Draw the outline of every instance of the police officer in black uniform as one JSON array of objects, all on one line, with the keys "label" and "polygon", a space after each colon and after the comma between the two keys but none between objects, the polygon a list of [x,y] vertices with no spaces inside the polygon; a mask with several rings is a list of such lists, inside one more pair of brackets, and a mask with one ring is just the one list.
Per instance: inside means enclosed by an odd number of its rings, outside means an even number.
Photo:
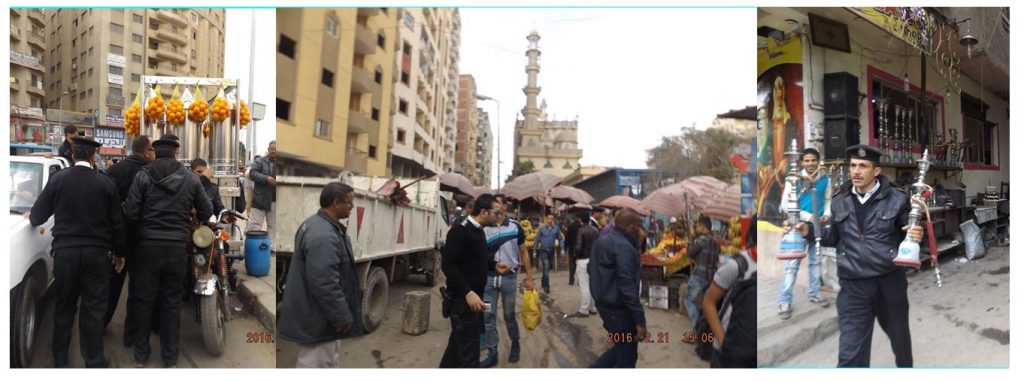
[{"label": "police officer in black uniform", "polygon": [[185,249],[191,234],[191,211],[195,208],[197,221],[207,221],[213,213],[211,204],[202,187],[198,176],[175,159],[179,143],[173,136],[165,136],[153,143],[157,159],[147,165],[137,174],[125,203],[125,212],[128,222],[138,228],[139,241],[131,274],[136,280],[135,287],[139,299],[136,313],[137,333],[135,347],[135,367],[143,367],[150,356],[149,335],[153,315],[159,313],[161,353],[165,367],[175,367],[177,362],[180,318],[180,306],[187,263]]},{"label": "police officer in black uniform", "polygon": [[[831,205],[832,221],[823,228],[821,245],[828,247],[837,247],[838,271],[841,288],[837,301],[840,333],[838,367],[870,367],[870,354],[873,329],[876,319],[890,340],[897,367],[912,367],[913,363],[909,319],[909,307],[905,269],[892,263],[897,254],[899,245],[908,234],[912,240],[920,242],[923,234],[921,226],[907,227],[910,207],[908,194],[880,174],[879,160],[882,154],[876,148],[864,145],[855,145],[847,149],[851,179],[844,184],[840,193],[834,197]],[[809,221],[797,224],[800,233],[810,240]]]},{"label": "police officer in black uniform", "polygon": [[79,324],[81,352],[87,367],[108,367],[110,363],[104,352],[102,335],[108,300],[108,289],[113,269],[120,273],[124,268],[125,225],[118,192],[114,182],[95,170],[94,153],[102,145],[89,138],[75,137],[72,152],[74,167],[54,173],[31,210],[30,223],[34,226],[41,225],[54,215],[53,241],[54,269],[55,280],[53,286],[57,296],[54,321],[54,331],[52,348],[55,367],[68,367],[68,352],[75,315],[80,302]]}]

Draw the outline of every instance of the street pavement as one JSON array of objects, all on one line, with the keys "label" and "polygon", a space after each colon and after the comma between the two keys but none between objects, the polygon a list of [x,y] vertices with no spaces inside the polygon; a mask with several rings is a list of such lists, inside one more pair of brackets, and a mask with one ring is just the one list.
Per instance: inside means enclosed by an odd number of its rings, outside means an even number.
[{"label": "street pavement", "polygon": [[[423,287],[420,276],[411,276],[408,280],[391,284],[388,313],[376,331],[361,337],[342,340],[341,367],[356,368],[438,368],[451,330],[450,321],[441,317],[440,297],[436,288]],[[508,363],[509,342],[502,310],[498,310],[499,362],[496,368],[583,368],[588,366],[611,346],[607,341],[607,332],[602,328],[601,319],[597,315],[581,318],[565,316],[578,310],[580,299],[579,285],[568,286],[568,271],[551,272],[551,294],[547,295],[540,288],[540,272],[534,272],[535,287],[540,291],[543,317],[540,325],[535,331],[526,331],[521,318],[524,280],[524,274],[519,277],[520,293],[517,300],[517,318],[520,328],[521,360],[517,363]],[[689,319],[675,311],[645,308],[648,327],[655,343],[639,344],[638,368],[707,368],[709,364],[695,356],[694,345],[681,342],[683,331],[688,331]],[[429,331],[417,337],[401,332],[404,294],[413,291],[431,291]],[[278,367],[294,368],[298,345],[284,340],[277,342]],[[668,333],[668,343],[657,343],[659,333]],[[482,350],[481,359],[487,354]]]},{"label": "street pavement", "polygon": [[[942,289],[937,287],[932,269],[926,266],[919,272],[908,272],[910,309],[910,320],[914,365],[918,367],[1009,367],[1009,281],[1009,247],[991,247],[986,257],[971,262],[960,262],[957,256],[947,256],[939,260],[943,283]],[[763,367],[834,367],[838,359],[838,326],[834,302],[826,309],[808,303],[806,289],[799,286],[794,290],[794,316],[789,320],[780,320],[776,314],[776,298],[779,286],[779,279],[759,277],[759,320],[758,363]],[[888,339],[876,322],[872,341],[871,366],[892,367],[896,364]],[[825,293],[831,300],[835,301],[835,293]]]},{"label": "street pavement", "polygon": [[[195,318],[195,312],[190,301],[182,301],[178,368],[274,368],[274,343],[261,343],[261,340],[276,340],[276,336],[268,336],[269,332],[253,314],[233,295],[229,305],[232,309],[233,319],[228,322],[225,350],[221,356],[213,356],[206,350],[202,340],[201,329]],[[133,347],[123,347],[122,341],[128,283],[126,281],[120,303],[112,321],[104,334],[104,349],[114,368],[134,368]],[[31,367],[36,368],[48,368],[53,367],[52,347],[53,317],[55,298],[49,298],[46,302],[40,325],[35,338],[36,345]],[[80,368],[85,366],[81,356],[78,335],[79,331],[76,317],[69,349],[69,362],[71,367]],[[158,334],[152,334],[150,340],[152,353],[146,365],[147,368],[164,367],[160,355],[160,342]]]}]

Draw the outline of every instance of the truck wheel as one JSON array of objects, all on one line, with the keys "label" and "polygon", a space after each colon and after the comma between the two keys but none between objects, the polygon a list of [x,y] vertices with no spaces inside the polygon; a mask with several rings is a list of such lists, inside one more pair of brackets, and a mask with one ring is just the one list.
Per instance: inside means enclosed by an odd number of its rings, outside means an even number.
[{"label": "truck wheel", "polygon": [[437,285],[441,272],[441,258],[439,253],[435,252],[429,255],[433,259],[428,262],[432,265],[426,269],[425,276],[425,285],[429,287],[433,287]]},{"label": "truck wheel", "polygon": [[11,309],[12,337],[11,346],[11,367],[17,368],[30,367],[34,349],[34,337],[36,333],[39,319],[37,302],[41,294],[38,287],[34,274],[30,272],[21,283],[12,290]]},{"label": "truck wheel", "polygon": [[386,313],[388,302],[388,282],[386,273],[381,267],[373,266],[368,274],[363,292],[362,310],[363,316],[363,325],[366,333],[370,333],[376,329]]}]

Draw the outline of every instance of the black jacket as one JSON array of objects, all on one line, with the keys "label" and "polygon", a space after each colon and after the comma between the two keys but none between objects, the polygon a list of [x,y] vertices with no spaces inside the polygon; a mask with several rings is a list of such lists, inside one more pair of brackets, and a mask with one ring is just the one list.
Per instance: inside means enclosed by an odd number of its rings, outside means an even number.
[{"label": "black jacket", "polygon": [[249,174],[254,183],[254,190],[252,200],[252,207],[266,211],[271,211],[272,203],[276,201],[276,187],[267,183],[267,177],[276,177],[276,168],[274,163],[267,156],[263,156],[254,161]]},{"label": "black jacket", "polygon": [[593,245],[596,241],[599,235],[599,231],[594,227],[588,224],[584,224],[577,228],[577,234],[574,240],[575,244],[574,250],[576,259],[586,259],[590,257]]},{"label": "black jacket", "polygon": [[207,221],[212,214],[212,206],[201,185],[197,175],[189,171],[179,162],[172,158],[156,159],[139,171],[131,187],[125,205],[125,212],[129,223],[137,227],[140,239],[163,242],[158,245],[185,246],[191,232],[190,222],[192,209],[196,209],[196,218],[200,221]]},{"label": "black jacket", "polygon": [[617,227],[610,234],[599,237],[593,245],[588,270],[590,277],[590,290],[599,310],[624,314],[631,318],[637,325],[646,325],[644,310],[639,300],[640,292],[640,257],[637,249],[638,243],[636,238]]},{"label": "black jacket", "polygon": [[69,140],[65,139],[58,151],[58,155],[65,158],[69,164],[74,165],[75,161],[72,158],[72,148],[71,144]]},{"label": "black jacket", "polygon": [[213,210],[213,215],[216,216],[225,209],[225,207],[222,202],[218,186],[204,176],[199,176],[204,192],[210,200]]},{"label": "black jacket", "polygon": [[578,221],[574,221],[568,225],[566,232],[564,245],[568,252],[571,256],[575,256],[574,250],[576,247],[578,233],[581,225]]},{"label": "black jacket", "polygon": [[447,290],[455,299],[462,299],[472,291],[483,299],[488,272],[494,270],[496,265],[493,255],[487,248],[486,237],[482,229],[475,226],[467,217],[461,224],[453,226],[448,232],[445,245],[442,251],[442,269],[446,277]]},{"label": "black jacket", "polygon": [[[881,186],[864,207],[863,228],[859,223],[856,206],[859,202],[852,190],[852,183],[848,181],[844,184],[840,193],[834,197],[831,206],[832,216],[831,223],[823,228],[821,246],[837,247],[838,274],[841,279],[860,279],[876,277],[901,269],[892,263],[900,243],[907,235],[901,228],[908,224],[909,200],[907,193],[893,186],[889,180],[880,176],[878,180]],[[813,240],[813,236],[808,235],[808,240]]]},{"label": "black jacket", "polygon": [[75,166],[53,174],[31,209],[30,222],[33,226],[39,226],[46,222],[50,216],[54,216],[52,249],[60,249],[79,247],[97,247],[111,249],[119,256],[124,256],[125,244],[125,223],[114,181],[91,168],[82,166]]},{"label": "black jacket", "polygon": [[121,199],[122,203],[127,199],[130,188],[137,174],[143,167],[149,163],[147,159],[140,155],[134,154],[112,166],[105,174],[110,176],[114,181]]},{"label": "black jacket", "polygon": [[[351,244],[345,228],[321,211],[304,221],[295,234],[295,249],[287,276],[286,287],[279,310],[278,330],[282,338],[302,344],[314,344],[363,334],[361,305],[362,297],[356,272],[356,266]],[[350,322],[354,324],[347,333],[340,333],[335,329]]]}]

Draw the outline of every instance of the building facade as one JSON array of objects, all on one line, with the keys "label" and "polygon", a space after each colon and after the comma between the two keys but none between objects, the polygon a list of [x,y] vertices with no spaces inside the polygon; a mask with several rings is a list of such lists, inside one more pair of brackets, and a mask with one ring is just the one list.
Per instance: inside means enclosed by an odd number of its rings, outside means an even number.
[{"label": "building facade", "polygon": [[[882,137],[898,137],[913,155],[900,163],[884,159],[882,174],[900,184],[910,184],[918,178],[911,161],[919,158],[923,149],[929,149],[930,157],[951,161],[958,148],[965,148],[961,164],[933,165],[925,180],[958,191],[962,182],[969,197],[1009,181],[1009,8],[952,8],[850,7],[846,8],[759,8],[758,13],[758,118],[757,161],[759,175],[758,209],[764,214],[776,214],[780,188],[765,184],[765,174],[780,163],[792,140],[797,139],[799,147],[816,147],[827,163],[842,167],[844,145],[867,144],[882,148]],[[837,34],[834,41],[813,44],[809,37],[816,32],[831,33],[830,26],[848,29],[848,35]],[[913,25],[911,29],[894,28],[898,25]]]},{"label": "building facade", "polygon": [[477,125],[478,129],[476,147],[478,152],[476,165],[477,173],[477,177],[480,181],[479,185],[489,189],[492,188],[491,177],[492,179],[492,162],[494,147],[494,138],[491,131],[489,114],[481,108],[477,108],[477,115],[478,116]]},{"label": "building facade", "polygon": [[521,112],[522,119],[517,120],[515,125],[514,160],[518,162],[532,162],[535,169],[564,177],[570,174],[579,167],[582,151],[578,147],[578,120],[548,120],[545,101],[538,106],[538,96],[541,90],[538,84],[538,76],[540,69],[539,59],[541,52],[539,46],[540,37],[535,29],[527,38],[529,42],[527,53],[528,63],[526,67],[527,77],[527,86],[522,90],[526,96],[526,104]]},{"label": "building facade", "polygon": [[47,24],[45,15],[40,9],[10,8],[10,111],[11,115],[10,126],[10,142],[48,144],[51,140],[48,136],[44,111],[46,92],[44,81],[45,74],[44,57],[48,44],[46,37]]},{"label": "building facade", "polygon": [[277,144],[281,174],[332,177],[345,170],[362,175],[387,176],[387,161],[393,104],[394,61],[396,53],[396,28],[393,21],[396,9],[377,8],[297,9],[278,9],[277,14],[278,48],[277,61]]},{"label": "building facade", "polygon": [[[133,101],[141,86],[141,76],[223,77],[224,67],[225,16],[224,9],[50,9],[43,12],[49,26],[48,33],[49,44],[45,61],[46,104],[47,109],[90,114],[94,117],[96,127],[123,132],[123,112]],[[88,136],[94,136],[92,128],[84,127],[81,132]],[[174,89],[162,89],[165,98],[169,98]],[[52,115],[69,115],[59,112]]]},{"label": "building facade", "polygon": [[455,162],[455,172],[462,174],[468,178],[475,185],[481,185],[481,180],[477,171],[479,149],[477,144],[478,136],[478,115],[476,83],[472,75],[464,74],[459,76],[459,84],[457,102],[457,132]]},{"label": "building facade", "polygon": [[459,93],[459,51],[461,31],[461,19],[457,8],[394,8],[391,24],[397,26],[396,38],[395,77],[393,102],[395,106],[392,110],[394,126],[391,132],[390,169],[393,176],[406,177],[417,177],[455,171],[455,163],[457,132],[457,97]]}]

